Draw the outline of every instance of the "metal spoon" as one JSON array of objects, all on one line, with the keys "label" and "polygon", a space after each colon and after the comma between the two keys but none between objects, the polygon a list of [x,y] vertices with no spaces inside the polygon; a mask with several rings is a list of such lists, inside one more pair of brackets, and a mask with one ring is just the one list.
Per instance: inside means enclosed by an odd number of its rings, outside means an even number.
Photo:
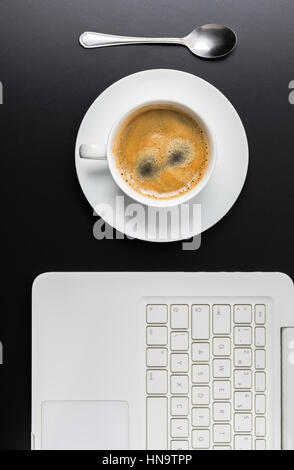
[{"label": "metal spoon", "polygon": [[226,26],[214,24],[208,24],[195,28],[190,34],[183,38],[151,38],[135,37],[117,36],[100,33],[88,32],[83,33],[80,37],[80,44],[86,48],[91,48],[129,44],[154,43],[168,43],[184,45],[189,48],[192,53],[202,58],[211,59],[222,57],[230,53],[236,45],[237,41],[237,37],[234,31]]}]

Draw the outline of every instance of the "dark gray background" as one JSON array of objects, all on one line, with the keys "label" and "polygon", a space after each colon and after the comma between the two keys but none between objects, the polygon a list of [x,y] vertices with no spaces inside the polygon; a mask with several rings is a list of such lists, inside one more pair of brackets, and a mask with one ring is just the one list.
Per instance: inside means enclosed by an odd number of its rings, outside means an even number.
[{"label": "dark gray background", "polygon": [[[288,103],[288,84],[294,77],[294,0],[6,0],[0,0],[0,78],[4,87],[4,103],[0,107],[0,142],[1,250],[2,280],[0,298],[0,339],[4,344],[4,365],[0,366],[0,449],[24,449],[30,446],[30,295],[32,281],[39,273],[50,270],[182,270],[190,271],[239,270],[283,271],[293,277],[293,174],[294,160],[293,145],[294,107]],[[180,243],[159,245],[137,241],[119,240],[96,241],[91,233],[95,219],[79,187],[74,167],[74,142],[80,121],[92,101],[113,82],[129,74],[149,68],[174,68],[196,74],[214,84],[232,101],[243,121],[248,135],[250,150],[250,167],[244,190],[234,207],[222,221],[204,234],[200,251],[182,252]],[[238,35],[239,41],[237,50],[226,59],[213,62],[199,60],[184,48],[177,46],[129,46],[86,51],[78,45],[78,36],[85,30],[130,35],[183,36],[197,25],[210,22],[223,23],[233,27]]]}]

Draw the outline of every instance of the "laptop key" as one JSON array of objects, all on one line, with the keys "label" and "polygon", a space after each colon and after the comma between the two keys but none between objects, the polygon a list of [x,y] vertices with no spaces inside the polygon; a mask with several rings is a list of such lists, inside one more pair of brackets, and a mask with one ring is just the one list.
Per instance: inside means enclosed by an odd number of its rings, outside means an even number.
[{"label": "laptop key", "polygon": [[173,418],[175,419],[171,419],[171,437],[175,438],[188,437],[189,433],[188,419],[187,419]]},{"label": "laptop key", "polygon": [[234,371],[234,387],[237,389],[250,389],[252,386],[252,371],[250,370],[242,369],[238,370],[238,369]]},{"label": "laptop key", "polygon": [[196,449],[208,449],[210,446],[210,434],[209,430],[200,430],[196,429],[192,431],[192,447]]},{"label": "laptop key", "polygon": [[266,320],[266,312],[265,305],[255,305],[255,323],[258,325],[264,325]]},{"label": "laptop key", "polygon": [[172,332],[171,335],[171,350],[176,351],[184,351],[188,349],[189,345],[188,340],[189,342],[188,333],[186,332]]},{"label": "laptop key", "polygon": [[168,420],[168,416],[167,397],[147,397],[147,413],[146,417],[147,431],[147,449],[158,450],[167,449],[168,435],[168,430],[167,426]]},{"label": "laptop key", "polygon": [[147,393],[150,394],[166,394],[167,392],[167,371],[165,370],[148,370],[146,375],[147,377]]},{"label": "laptop key", "polygon": [[188,450],[189,448],[189,442],[186,440],[172,440],[171,443],[171,450]]},{"label": "laptop key", "polygon": [[174,416],[184,416],[188,415],[189,411],[189,400],[187,396],[173,396],[175,397],[171,397],[171,414]]},{"label": "laptop key", "polygon": [[266,377],[264,372],[256,372],[255,375],[255,390],[258,392],[263,392],[265,391],[266,381]]},{"label": "laptop key", "polygon": [[147,351],[147,366],[150,367],[166,367],[168,363],[167,349],[165,348],[148,348]]},{"label": "laptop key", "polygon": [[255,330],[255,346],[258,347],[265,347],[266,341],[266,337],[265,328],[263,327],[256,327]]},{"label": "laptop key", "polygon": [[146,311],[147,319],[147,323],[156,324],[163,324],[167,322],[168,316],[167,309],[167,305],[147,305],[147,313]]},{"label": "laptop key", "polygon": [[234,418],[234,430],[237,432],[251,432],[252,428],[252,415],[249,413],[235,413]]},{"label": "laptop key", "polygon": [[234,440],[234,449],[237,450],[251,450],[252,448],[252,436],[250,435],[235,435]]},{"label": "laptop key", "polygon": [[210,310],[209,305],[192,305],[192,338],[196,340],[202,340],[209,339],[210,335]]},{"label": "laptop key", "polygon": [[266,424],[265,419],[266,418],[259,416],[255,418],[255,435],[258,437],[264,437],[266,433]]},{"label": "laptop key", "polygon": [[213,427],[213,439],[214,443],[229,443],[231,440],[231,428],[230,424],[215,424]]},{"label": "laptop key", "polygon": [[167,328],[165,327],[154,327],[148,326],[147,329],[147,345],[155,346],[156,345],[166,345],[167,343]]},{"label": "laptop key", "polygon": [[255,352],[255,368],[258,369],[265,369],[266,363],[266,353],[264,349],[256,349]]},{"label": "laptop key", "polygon": [[214,305],[213,308],[213,333],[216,334],[222,334],[226,335],[230,333],[231,329],[231,307],[228,305]]},{"label": "laptop key", "polygon": [[255,442],[255,450],[266,450],[266,441],[263,439],[257,439]]},{"label": "laptop key", "polygon": [[171,308],[171,328],[180,329],[184,329],[188,328],[189,322],[189,309],[188,305],[172,305]]}]

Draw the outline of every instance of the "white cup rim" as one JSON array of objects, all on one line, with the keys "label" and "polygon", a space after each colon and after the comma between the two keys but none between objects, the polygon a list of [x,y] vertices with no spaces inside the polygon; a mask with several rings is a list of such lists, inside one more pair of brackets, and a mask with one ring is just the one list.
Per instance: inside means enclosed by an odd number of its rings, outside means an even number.
[{"label": "white cup rim", "polygon": [[[200,193],[207,184],[214,170],[216,162],[216,146],[214,136],[206,123],[200,114],[185,104],[176,101],[163,99],[161,100],[145,101],[123,113],[114,123],[109,134],[107,145],[107,160],[110,171],[113,178],[116,183],[124,193],[137,202],[141,204],[159,208],[167,208],[177,206],[190,200]],[[204,175],[197,185],[192,189],[181,196],[169,199],[154,199],[143,195],[136,191],[124,181],[116,165],[115,158],[113,151],[113,143],[118,130],[126,119],[135,112],[144,107],[154,105],[168,105],[173,106],[187,112],[190,115],[198,122],[204,130],[208,138],[209,144],[209,163]]]}]

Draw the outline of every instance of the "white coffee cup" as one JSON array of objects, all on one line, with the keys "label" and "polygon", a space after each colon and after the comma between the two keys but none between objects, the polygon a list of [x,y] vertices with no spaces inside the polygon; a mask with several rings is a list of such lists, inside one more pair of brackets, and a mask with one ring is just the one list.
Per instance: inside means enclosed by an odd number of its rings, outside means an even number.
[{"label": "white coffee cup", "polygon": [[[170,207],[178,205],[188,201],[200,193],[207,184],[214,170],[216,161],[216,147],[214,138],[210,130],[200,115],[186,105],[174,101],[160,100],[154,101],[144,102],[137,106],[127,111],[116,120],[112,127],[108,137],[106,156],[99,155],[97,151],[97,147],[94,143],[88,144],[82,144],[79,149],[79,154],[82,159],[95,160],[107,160],[110,172],[114,180],[123,192],[136,201],[143,204],[155,207]],[[207,135],[209,147],[209,161],[208,166],[204,175],[197,185],[189,191],[172,199],[154,199],[143,195],[136,191],[124,181],[116,165],[115,158],[113,151],[113,145],[115,137],[122,124],[132,114],[141,108],[155,105],[167,105],[175,107],[191,116],[202,128]]]}]

